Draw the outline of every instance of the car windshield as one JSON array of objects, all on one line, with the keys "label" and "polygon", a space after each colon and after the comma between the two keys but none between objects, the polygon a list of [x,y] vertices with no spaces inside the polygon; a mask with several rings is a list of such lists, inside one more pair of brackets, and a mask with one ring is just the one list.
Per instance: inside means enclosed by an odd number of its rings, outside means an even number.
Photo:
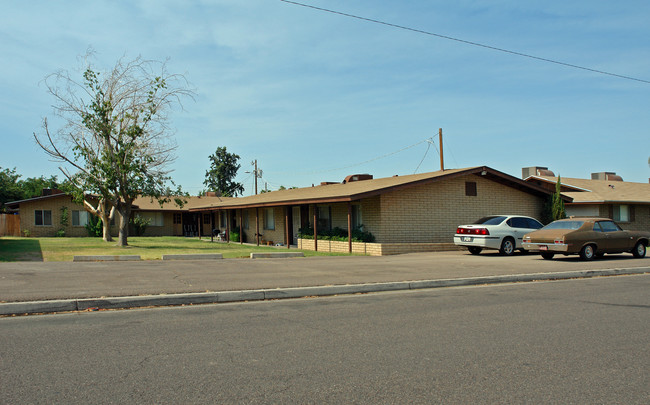
[{"label": "car windshield", "polygon": [[545,226],[543,229],[567,229],[572,230],[579,229],[584,223],[584,221],[555,221]]},{"label": "car windshield", "polygon": [[505,216],[487,216],[489,217],[484,217],[475,222],[474,224],[493,225],[498,225],[502,223],[506,218]]}]

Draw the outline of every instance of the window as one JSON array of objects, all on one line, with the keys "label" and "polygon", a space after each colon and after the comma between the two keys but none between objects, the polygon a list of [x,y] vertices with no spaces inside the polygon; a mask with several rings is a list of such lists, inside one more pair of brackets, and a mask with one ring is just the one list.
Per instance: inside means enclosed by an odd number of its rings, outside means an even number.
[{"label": "window", "polygon": [[245,229],[249,229],[249,214],[248,210],[244,210],[242,214],[243,220],[243,228]]},{"label": "window", "polygon": [[601,227],[603,232],[614,232],[622,230],[613,222],[611,221],[601,221],[597,223],[599,223]]},{"label": "window", "polygon": [[139,215],[145,219],[149,219],[149,225],[147,226],[163,226],[164,223],[163,218],[163,213],[161,212],[140,212]]},{"label": "window", "polygon": [[613,207],[613,218],[615,221],[622,222],[631,222],[630,207],[627,205],[616,205],[614,206]]},{"label": "window", "polygon": [[275,228],[274,213],[274,209],[272,208],[265,208],[263,212],[263,229],[270,230],[274,230]]},{"label": "window", "polygon": [[72,213],[72,226],[86,226],[88,223],[88,212],[86,211],[73,210]]},{"label": "window", "polygon": [[180,213],[177,213],[173,214],[173,224],[182,224],[182,214]]},{"label": "window", "polygon": [[223,228],[227,227],[227,212],[225,211],[220,211],[220,222],[219,226]]},{"label": "window", "polygon": [[317,209],[317,222],[318,230],[331,230],[331,208],[328,206],[318,206]]},{"label": "window", "polygon": [[211,215],[209,214],[204,214],[203,217],[203,224],[211,224]]},{"label": "window", "polygon": [[38,226],[51,226],[52,224],[52,219],[51,210],[35,210],[35,225]]},{"label": "window", "polygon": [[356,229],[360,227],[363,224],[362,219],[361,206],[359,205],[352,205],[352,214],[351,219],[352,225],[352,229]]},{"label": "window", "polygon": [[465,192],[466,196],[477,196],[477,183],[475,182],[465,182]]}]

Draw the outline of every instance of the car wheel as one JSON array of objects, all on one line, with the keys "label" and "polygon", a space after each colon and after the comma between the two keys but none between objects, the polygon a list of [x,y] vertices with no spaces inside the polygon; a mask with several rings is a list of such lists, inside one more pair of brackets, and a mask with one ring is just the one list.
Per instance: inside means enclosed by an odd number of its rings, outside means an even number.
[{"label": "car wheel", "polygon": [[477,255],[481,253],[482,249],[483,248],[479,247],[471,246],[472,247],[468,247],[468,251],[473,255]]},{"label": "car wheel", "polygon": [[632,252],[633,256],[636,258],[641,258],[645,257],[646,251],[646,247],[644,243],[642,242],[638,242],[635,246]]},{"label": "car wheel", "polygon": [[580,257],[582,260],[589,261],[594,259],[595,255],[595,250],[593,245],[585,245],[580,251]]},{"label": "car wheel", "polygon": [[554,255],[554,253],[550,252],[544,252],[540,254],[545,260],[549,260],[553,259]]},{"label": "car wheel", "polygon": [[506,237],[502,242],[500,250],[501,255],[509,256],[513,255],[515,251],[515,244],[513,239],[509,237]]}]

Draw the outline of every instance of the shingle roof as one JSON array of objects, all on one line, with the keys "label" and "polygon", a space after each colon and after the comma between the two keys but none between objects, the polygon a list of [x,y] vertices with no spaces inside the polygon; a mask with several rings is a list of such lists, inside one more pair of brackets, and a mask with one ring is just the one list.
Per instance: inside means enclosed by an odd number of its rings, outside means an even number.
[{"label": "shingle roof", "polygon": [[454,169],[418,174],[382,178],[344,183],[329,184],[310,187],[276,191],[209,204],[190,209],[194,211],[231,208],[259,207],[315,203],[347,202],[375,196],[386,192],[465,175],[485,173],[485,177],[534,194],[543,195],[551,194],[547,190],[514,177],[485,166],[460,169]]},{"label": "shingle roof", "polygon": [[[650,183],[642,183],[606,180],[598,180],[571,178],[561,177],[561,184],[576,187],[586,191],[577,191],[563,192],[563,194],[572,197],[574,204],[605,203],[627,203],[650,204]],[[540,176],[531,176],[532,178],[539,179],[555,184],[557,181],[557,177]]]},{"label": "shingle roof", "polygon": [[162,208],[160,203],[155,198],[147,197],[138,197],[133,203],[133,209],[143,211],[177,211],[186,210],[198,207],[212,204],[225,202],[234,199],[231,197],[191,196],[187,197],[178,197],[186,201],[185,202],[182,208],[177,205],[174,200],[175,197],[171,197],[171,201],[163,203]]}]

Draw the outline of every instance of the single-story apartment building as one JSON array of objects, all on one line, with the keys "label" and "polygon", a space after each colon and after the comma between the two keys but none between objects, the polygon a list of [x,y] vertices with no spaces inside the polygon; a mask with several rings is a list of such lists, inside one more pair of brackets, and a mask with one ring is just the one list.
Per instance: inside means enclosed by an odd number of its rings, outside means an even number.
[{"label": "single-story apartment building", "polygon": [[[205,224],[212,215],[218,215],[227,235],[234,230],[247,242],[288,246],[295,245],[303,249],[359,252],[376,255],[454,249],[453,236],[458,225],[473,222],[483,216],[495,214],[518,214],[539,218],[545,203],[554,191],[484,166],[459,169],[452,169],[426,173],[375,179],[370,175],[352,175],[338,183],[325,182],[311,187],[282,190],[241,198],[235,198],[191,208],[190,212],[203,214]],[[359,228],[374,235],[374,243],[334,242],[300,237],[300,228],[311,228],[316,236],[334,228],[341,228],[349,234]]]},{"label": "single-story apartment building", "polygon": [[[7,203],[7,207],[18,210],[20,217],[20,231],[23,236],[42,237],[56,236],[59,231],[63,230],[65,236],[80,237],[89,235],[85,227],[92,215],[80,204],[73,201],[72,197],[59,190],[51,189],[44,189],[41,196]],[[133,204],[132,215],[139,215],[150,220],[149,224],[145,232],[145,236],[197,236],[199,231],[199,214],[189,212],[190,208],[227,200],[227,198],[214,196],[204,196],[200,197],[182,197],[187,202],[181,207],[177,206],[173,201],[167,202],[161,206],[156,199],[145,197],[137,198]],[[111,234],[115,237],[119,231],[114,219],[111,225]],[[133,229],[129,233],[133,235]]]},{"label": "single-story apartment building", "polygon": [[[650,183],[626,182],[614,172],[591,173],[590,179],[560,177],[561,187],[561,193],[571,198],[571,202],[566,202],[565,207],[567,216],[595,216],[609,218],[618,222],[624,230],[650,230]],[[522,177],[525,181],[550,190],[555,190],[558,178],[555,174],[546,167],[535,166],[522,169]]]}]

